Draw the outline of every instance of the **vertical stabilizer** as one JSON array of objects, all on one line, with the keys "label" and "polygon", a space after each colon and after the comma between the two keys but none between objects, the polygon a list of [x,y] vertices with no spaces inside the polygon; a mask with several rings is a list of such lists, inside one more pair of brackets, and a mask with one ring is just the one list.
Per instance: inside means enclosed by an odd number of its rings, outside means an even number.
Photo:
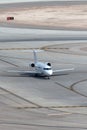
[{"label": "vertical stabilizer", "polygon": [[37,63],[37,57],[36,52],[37,51],[33,50],[34,56],[34,63]]}]

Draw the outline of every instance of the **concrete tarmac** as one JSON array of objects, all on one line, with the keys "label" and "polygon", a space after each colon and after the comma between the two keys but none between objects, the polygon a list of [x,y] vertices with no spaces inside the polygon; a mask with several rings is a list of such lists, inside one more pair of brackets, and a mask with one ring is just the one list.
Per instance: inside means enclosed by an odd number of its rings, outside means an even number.
[{"label": "concrete tarmac", "polygon": [[[87,32],[85,31],[80,32],[80,31],[67,31],[54,30],[56,31],[51,30],[29,29],[25,29],[7,28],[1,27],[0,40],[0,129],[7,130],[30,130],[59,130],[57,129],[64,130],[80,130],[87,129],[87,90],[86,86],[87,82],[87,50],[86,52],[87,46]],[[73,67],[76,69],[70,73],[66,73],[66,75],[62,75],[52,76],[49,80],[45,78],[40,77],[36,77],[29,75],[25,74],[13,73],[7,71],[12,70],[30,70],[29,64],[33,62],[33,56],[32,49],[38,49],[41,51],[37,53],[39,61],[50,62],[52,63],[52,68],[55,69],[69,68]]]},{"label": "concrete tarmac", "polygon": [[[0,74],[0,118],[1,116],[0,123],[0,129],[33,129],[48,129],[46,130],[53,129],[60,129],[64,130],[69,129],[87,129],[86,117],[87,111],[86,109],[87,105],[87,95],[86,91],[87,73],[86,74],[87,68],[86,51],[81,49],[87,47],[86,40],[79,40],[79,33],[78,36],[78,40],[58,41],[50,41],[50,34],[48,30],[49,41],[22,41],[22,39],[19,41],[21,34],[19,29],[18,34],[14,33],[13,40],[11,36],[12,41],[8,42],[8,33],[4,33],[4,28],[2,28],[2,40],[6,40],[0,42],[0,69],[1,67]],[[29,64],[33,62],[33,55],[32,50],[36,48],[37,49],[43,50],[37,54],[39,60],[44,62],[48,61],[52,63],[53,69],[57,69],[68,68],[74,67],[75,68],[74,72],[64,75],[60,75],[51,77],[49,81],[47,78],[35,77],[26,74],[22,75],[18,73],[11,73],[7,70],[29,70]],[[26,39],[29,38],[28,35],[23,34],[22,38]],[[55,33],[51,31],[53,39],[55,37]],[[41,35],[45,36],[44,30]],[[34,29],[31,34],[35,33]],[[68,33],[71,34],[68,31],[67,36],[68,38]],[[8,31],[9,33],[9,28]]]}]

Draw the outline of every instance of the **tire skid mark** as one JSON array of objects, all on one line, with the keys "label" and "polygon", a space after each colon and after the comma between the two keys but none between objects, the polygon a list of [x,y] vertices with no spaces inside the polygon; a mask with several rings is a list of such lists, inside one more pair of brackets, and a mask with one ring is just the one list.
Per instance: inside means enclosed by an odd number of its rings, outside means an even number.
[{"label": "tire skid mark", "polygon": [[[35,103],[24,98],[8,90],[1,87],[0,88],[1,90],[5,92],[14,96],[28,103],[32,103],[31,104],[36,106],[37,108],[40,107],[41,107],[41,106]],[[16,107],[19,108],[21,107]]]},{"label": "tire skid mark", "polygon": [[19,67],[19,66],[10,62],[6,60],[0,59],[0,61],[4,62],[13,66],[18,67]]},{"label": "tire skid mark", "polygon": [[83,80],[78,81],[74,83],[70,86],[70,89],[74,92],[82,96],[87,98],[87,95],[81,93],[76,90],[74,89],[76,88],[74,88],[76,84],[86,81],[87,81],[87,79],[83,79]]},{"label": "tire skid mark", "polygon": [[79,83],[82,82],[87,81],[87,79],[83,79],[85,80],[81,80],[74,83],[70,86],[69,87],[69,88],[57,82],[54,83],[62,87],[71,91],[80,95],[84,97],[87,97],[87,96],[81,93],[74,89],[74,86]]},{"label": "tire skid mark", "polygon": [[76,125],[72,123],[73,126],[57,125],[51,125],[41,124],[27,123],[22,123],[18,122],[6,121],[8,122],[4,121],[0,121],[0,124],[3,125],[11,125],[15,126],[13,125],[18,126],[35,126],[35,128],[38,127],[53,128],[59,128],[57,129],[62,128],[66,129],[64,128],[69,129],[73,129],[71,128],[76,129],[87,129],[87,127],[83,126],[85,127],[81,126],[74,126]]}]

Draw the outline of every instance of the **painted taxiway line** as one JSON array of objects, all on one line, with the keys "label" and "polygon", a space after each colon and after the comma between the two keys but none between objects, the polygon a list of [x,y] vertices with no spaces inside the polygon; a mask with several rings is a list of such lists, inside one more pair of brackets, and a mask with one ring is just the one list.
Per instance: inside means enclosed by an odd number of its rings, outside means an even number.
[{"label": "painted taxiway line", "polygon": [[73,114],[71,113],[63,113],[59,114],[55,113],[55,115],[53,112],[52,114],[48,114],[48,116],[61,116],[59,117],[63,116]]}]

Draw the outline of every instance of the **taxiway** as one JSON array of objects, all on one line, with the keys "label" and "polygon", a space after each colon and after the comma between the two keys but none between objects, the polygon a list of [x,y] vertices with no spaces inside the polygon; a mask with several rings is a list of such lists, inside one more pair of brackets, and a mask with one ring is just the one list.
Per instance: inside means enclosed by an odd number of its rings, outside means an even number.
[{"label": "taxiway", "polygon": [[[1,30],[0,37],[0,129],[7,130],[12,130],[10,129],[17,130],[30,130],[28,129],[35,130],[59,130],[57,129],[64,130],[80,130],[87,129],[87,90],[86,86],[87,82],[87,50],[86,52],[87,46],[87,31],[78,31],[56,30],[30,29],[5,27],[0,27],[0,32]],[[65,75],[52,76],[50,80],[39,77],[34,77],[27,75],[22,75],[13,73],[9,73],[8,70],[17,70],[21,69],[30,70],[29,65],[33,60],[33,56],[32,49],[38,49],[42,52],[38,52],[38,56],[39,60],[44,62],[48,61],[52,63],[52,67],[55,69],[73,67],[76,69],[71,73],[69,73]]]}]

